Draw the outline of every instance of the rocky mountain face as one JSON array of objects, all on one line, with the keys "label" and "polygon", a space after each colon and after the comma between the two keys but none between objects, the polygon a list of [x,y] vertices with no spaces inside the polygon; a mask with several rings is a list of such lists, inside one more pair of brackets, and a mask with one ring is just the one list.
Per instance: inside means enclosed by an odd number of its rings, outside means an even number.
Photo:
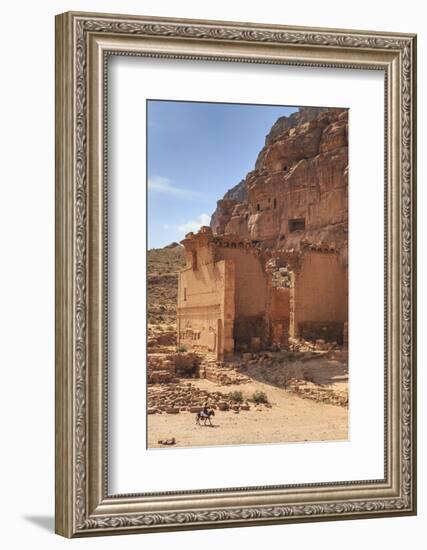
[{"label": "rocky mountain face", "polygon": [[245,179],[239,182],[238,184],[227,191],[222,199],[217,202],[217,207],[215,211],[212,215],[210,224],[215,234],[216,233],[215,228],[219,228],[228,223],[228,221],[231,216],[234,206],[239,203],[245,203],[248,199],[248,193]]},{"label": "rocky mountain face", "polygon": [[317,108],[302,108],[288,117],[282,117],[277,120],[266,137],[265,145],[259,154],[253,171],[249,172],[244,180],[228,191],[218,203],[210,224],[215,235],[234,234],[260,247],[276,250],[297,250],[303,247],[337,249],[345,253],[347,246],[348,216],[348,109]]},{"label": "rocky mountain face", "polygon": [[299,111],[293,113],[289,116],[284,116],[279,118],[272,127],[265,140],[265,145],[268,145],[274,141],[278,136],[282,135],[285,131],[310,121],[313,119],[325,109],[321,107],[304,107],[299,109]]},{"label": "rocky mountain face", "polygon": [[154,249],[148,250],[147,260],[148,310],[147,312],[149,325],[162,325],[160,324],[173,325],[176,323],[176,311],[178,287],[178,272],[185,264],[185,257],[184,248],[177,243],[173,243],[161,249]]}]

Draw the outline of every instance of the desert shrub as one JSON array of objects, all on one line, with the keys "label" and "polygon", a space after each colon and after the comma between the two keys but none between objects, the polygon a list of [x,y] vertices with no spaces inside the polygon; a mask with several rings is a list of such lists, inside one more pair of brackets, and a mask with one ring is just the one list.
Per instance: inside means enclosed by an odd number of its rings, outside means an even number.
[{"label": "desert shrub", "polygon": [[229,393],[229,398],[234,402],[238,403],[242,403],[243,401],[243,395],[241,391],[233,391]]},{"label": "desert shrub", "polygon": [[254,392],[252,396],[252,400],[257,404],[266,403],[268,403],[268,399],[266,394],[262,391],[258,390]]},{"label": "desert shrub", "polygon": [[182,345],[178,345],[180,346],[177,346],[176,351],[180,353],[188,352],[187,351],[187,350],[186,346]]}]

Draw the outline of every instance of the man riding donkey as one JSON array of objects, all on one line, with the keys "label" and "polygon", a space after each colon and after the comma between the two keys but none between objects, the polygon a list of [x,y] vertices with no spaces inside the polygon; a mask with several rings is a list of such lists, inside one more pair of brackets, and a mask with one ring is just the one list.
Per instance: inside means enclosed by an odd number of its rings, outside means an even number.
[{"label": "man riding donkey", "polygon": [[215,415],[214,411],[208,409],[208,402],[205,402],[201,411],[197,413],[196,418],[196,423],[199,424],[201,419],[202,420],[204,421],[204,425],[206,425],[206,421],[209,421],[209,423],[212,427],[211,416]]}]

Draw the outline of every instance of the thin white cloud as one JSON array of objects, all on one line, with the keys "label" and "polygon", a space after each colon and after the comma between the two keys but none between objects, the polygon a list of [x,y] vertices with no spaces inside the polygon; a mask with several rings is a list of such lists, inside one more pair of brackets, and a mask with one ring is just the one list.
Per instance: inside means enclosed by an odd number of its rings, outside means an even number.
[{"label": "thin white cloud", "polygon": [[165,177],[159,176],[155,176],[148,179],[148,186],[149,190],[159,193],[171,196],[179,197],[189,199],[196,199],[202,196],[199,192],[175,186],[170,179]]},{"label": "thin white cloud", "polygon": [[201,226],[208,226],[210,222],[211,216],[205,213],[201,213],[195,220],[190,220],[182,224],[177,226],[177,229],[180,234],[184,235],[190,232],[197,232]]}]

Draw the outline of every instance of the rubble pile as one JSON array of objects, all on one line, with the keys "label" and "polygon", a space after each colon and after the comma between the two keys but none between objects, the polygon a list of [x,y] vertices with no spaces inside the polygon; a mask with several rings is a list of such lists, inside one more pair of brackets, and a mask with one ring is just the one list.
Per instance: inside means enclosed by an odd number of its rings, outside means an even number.
[{"label": "rubble pile", "polygon": [[158,444],[168,446],[177,444],[176,443],[176,439],[173,437],[169,439],[162,439],[158,440]]},{"label": "rubble pile", "polygon": [[290,391],[303,398],[315,400],[315,401],[344,407],[348,407],[348,390],[338,390],[334,388],[319,386],[319,385],[302,380],[293,379],[289,381],[287,388]]},{"label": "rubble pile", "polygon": [[188,378],[194,378],[198,375],[200,360],[199,356],[194,353],[182,353],[177,352],[173,353],[150,353],[148,356],[148,380],[148,384],[177,382],[179,377]]},{"label": "rubble pile", "polygon": [[[338,346],[329,350],[316,351],[317,343],[302,342],[300,349],[308,348],[306,352],[298,351],[281,352],[279,353],[265,352],[258,354],[243,354],[240,370],[247,374],[249,378],[254,379],[283,388],[301,397],[339,406],[348,407],[348,389],[336,385],[322,383],[311,366],[305,366],[306,361],[318,359],[337,362],[346,357],[347,352]],[[317,362],[315,366],[321,374],[322,369],[327,367],[319,367]]]},{"label": "rubble pile", "polygon": [[148,331],[147,345],[149,353],[158,353],[165,352],[169,351],[176,346],[176,330],[166,330],[161,332],[150,327]]},{"label": "rubble pile", "polygon": [[334,349],[338,348],[338,343],[334,341],[330,342],[323,339],[310,340],[298,339],[289,339],[289,349],[296,352],[323,351],[330,351]]},{"label": "rubble pile", "polygon": [[249,378],[240,372],[238,363],[223,363],[215,360],[211,360],[202,361],[200,368],[200,377],[221,385],[242,384],[249,382]]},{"label": "rubble pile", "polygon": [[152,354],[148,356],[147,369],[147,380],[148,384],[154,384],[169,383],[177,381],[175,373],[175,363],[163,354]]},{"label": "rubble pile", "polygon": [[[251,409],[251,403],[247,400],[242,399],[241,402],[237,402],[233,393],[225,393],[217,391],[210,392],[199,388],[190,382],[179,382],[181,383],[152,385],[148,387],[148,414],[162,413],[173,414],[177,414],[181,412],[186,412],[195,413],[200,412],[206,402],[209,409],[238,412],[241,411],[247,411]],[[271,408],[270,403],[256,404],[256,410],[260,410],[264,407]]]}]

